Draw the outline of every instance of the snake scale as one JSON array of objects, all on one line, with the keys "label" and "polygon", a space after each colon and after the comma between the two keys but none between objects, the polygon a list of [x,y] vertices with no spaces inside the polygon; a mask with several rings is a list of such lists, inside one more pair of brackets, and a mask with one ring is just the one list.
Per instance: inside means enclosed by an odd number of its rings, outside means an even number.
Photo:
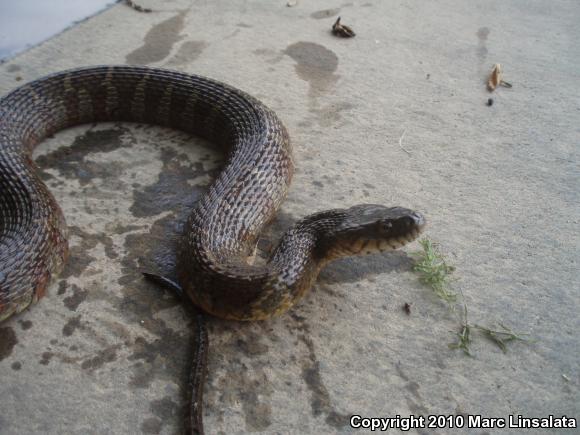
[{"label": "snake scale", "polygon": [[286,311],[312,286],[322,266],[336,258],[395,249],[416,238],[426,224],[422,214],[406,209],[369,204],[320,212],[303,218],[285,233],[266,264],[251,264],[248,259],[254,250],[261,230],[273,218],[286,195],[294,169],[289,137],[284,126],[273,112],[248,94],[225,84],[206,78],[168,70],[127,66],[95,66],[56,73],[21,86],[0,99],[0,321],[24,309],[44,295],[50,282],[64,266],[68,252],[65,220],[57,203],[37,174],[31,156],[33,148],[46,137],[64,128],[85,123],[115,121],[146,123],[175,128],[204,138],[226,150],[227,160],[220,174],[190,214],[179,242],[177,257],[178,283],[195,306],[210,314],[227,319],[244,320],[264,319]]}]

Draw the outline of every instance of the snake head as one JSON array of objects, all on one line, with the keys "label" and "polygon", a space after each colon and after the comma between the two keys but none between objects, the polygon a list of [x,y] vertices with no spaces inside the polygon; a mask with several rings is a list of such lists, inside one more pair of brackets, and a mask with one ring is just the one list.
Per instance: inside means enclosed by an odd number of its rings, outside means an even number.
[{"label": "snake head", "polygon": [[335,258],[350,255],[363,255],[397,249],[417,238],[426,225],[426,220],[420,213],[401,207],[388,207],[372,204],[361,204],[342,211],[343,218],[334,230],[332,236],[333,241],[332,246],[327,246],[331,252],[331,256]]}]

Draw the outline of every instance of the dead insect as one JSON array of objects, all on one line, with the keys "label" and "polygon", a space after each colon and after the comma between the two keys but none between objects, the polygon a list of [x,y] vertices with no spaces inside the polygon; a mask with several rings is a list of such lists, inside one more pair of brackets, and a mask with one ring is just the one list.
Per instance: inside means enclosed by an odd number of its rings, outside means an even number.
[{"label": "dead insect", "polygon": [[355,36],[355,32],[348,26],[344,25],[340,23],[342,17],[338,17],[335,23],[333,24],[332,29],[332,34],[336,36],[347,38],[353,37]]},{"label": "dead insect", "polygon": [[411,304],[407,303],[406,303],[403,305],[403,309],[406,314],[409,315],[411,314]]},{"label": "dead insect", "polygon": [[491,98],[490,97],[487,101],[486,105],[488,106],[492,106],[494,102],[495,101]]}]

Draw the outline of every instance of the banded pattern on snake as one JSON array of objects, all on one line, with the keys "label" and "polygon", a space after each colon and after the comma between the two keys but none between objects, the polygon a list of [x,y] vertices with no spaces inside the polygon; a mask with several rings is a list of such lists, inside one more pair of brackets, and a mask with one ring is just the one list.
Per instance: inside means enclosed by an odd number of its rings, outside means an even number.
[{"label": "banded pattern on snake", "polygon": [[66,127],[89,122],[121,121],[150,123],[179,129],[205,138],[227,150],[227,161],[219,176],[192,212],[186,224],[178,254],[178,281],[194,304],[209,313],[224,318],[242,320],[263,319],[283,312],[293,305],[313,283],[324,264],[341,256],[371,253],[396,248],[414,239],[424,227],[425,221],[420,214],[403,208],[366,205],[317,213],[301,220],[285,234],[269,261],[263,265],[248,264],[247,258],[255,248],[260,231],[274,216],[285,196],[293,174],[291,147],[286,129],[275,114],[254,98],[237,89],[210,79],[167,70],[126,66],[96,66],[56,73],[24,85],[0,99],[0,321],[24,309],[43,295],[50,281],[62,268],[68,253],[64,218],[55,200],[34,170],[30,151],[46,136]]}]

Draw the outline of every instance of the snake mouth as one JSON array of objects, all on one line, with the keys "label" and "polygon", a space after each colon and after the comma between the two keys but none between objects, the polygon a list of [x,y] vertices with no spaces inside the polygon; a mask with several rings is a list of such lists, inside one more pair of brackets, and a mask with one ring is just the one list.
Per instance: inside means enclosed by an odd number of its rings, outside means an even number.
[{"label": "snake mouth", "polygon": [[414,225],[404,234],[384,240],[379,241],[377,244],[377,250],[381,252],[396,250],[417,239],[424,230],[426,226],[426,219],[420,214],[415,212],[411,215]]},{"label": "snake mouth", "polygon": [[379,242],[378,247],[378,251],[382,252],[395,250],[400,248],[415,240],[418,236],[420,232],[419,231],[415,231],[406,236],[391,239]]}]

